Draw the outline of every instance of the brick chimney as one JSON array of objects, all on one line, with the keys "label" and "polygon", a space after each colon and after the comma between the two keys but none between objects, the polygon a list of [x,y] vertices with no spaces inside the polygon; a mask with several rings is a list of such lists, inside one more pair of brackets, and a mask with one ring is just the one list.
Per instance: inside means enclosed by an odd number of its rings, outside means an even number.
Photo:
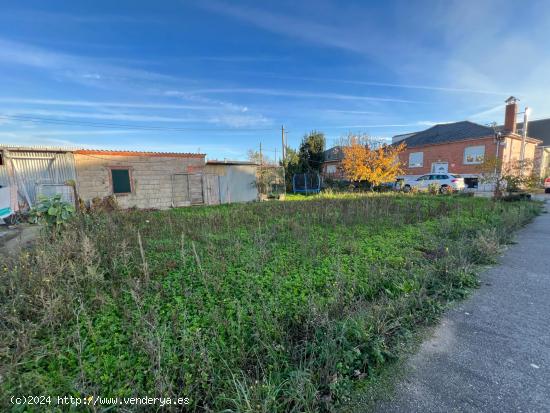
[{"label": "brick chimney", "polygon": [[504,129],[509,133],[516,133],[516,125],[517,103],[518,99],[511,95],[506,101]]}]

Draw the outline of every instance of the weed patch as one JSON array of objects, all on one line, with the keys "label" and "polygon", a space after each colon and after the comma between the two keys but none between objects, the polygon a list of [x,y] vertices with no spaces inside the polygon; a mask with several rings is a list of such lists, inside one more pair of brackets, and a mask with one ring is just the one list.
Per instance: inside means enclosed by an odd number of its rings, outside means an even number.
[{"label": "weed patch", "polygon": [[420,325],[434,321],[448,302],[464,297],[477,283],[475,264],[491,262],[501,244],[510,241],[510,233],[529,221],[541,208],[533,202],[501,203],[478,198],[380,195],[336,195],[281,202],[153,211],[101,212],[76,217],[56,239],[41,238],[34,249],[2,262],[0,288],[0,404],[9,411],[9,395],[34,394],[116,397],[189,397],[188,411],[289,412],[331,411],[348,403],[354,390],[399,355],[399,348]]}]

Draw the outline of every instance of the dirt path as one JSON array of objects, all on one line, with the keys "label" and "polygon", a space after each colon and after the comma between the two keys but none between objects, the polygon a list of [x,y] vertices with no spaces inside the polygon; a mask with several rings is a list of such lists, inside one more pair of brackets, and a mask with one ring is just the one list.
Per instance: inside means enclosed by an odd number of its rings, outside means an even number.
[{"label": "dirt path", "polygon": [[381,412],[550,412],[550,214],[545,213],[518,234],[516,245],[511,246],[500,260],[500,264],[485,272],[482,277],[482,287],[468,300],[448,313],[436,329],[433,337],[424,343],[419,351],[407,364],[408,369],[404,379],[396,385],[396,394],[389,400],[379,402],[375,410]]},{"label": "dirt path", "polygon": [[10,232],[0,238],[0,254],[13,254],[30,245],[32,241],[38,234],[41,228],[37,225],[19,224],[15,230],[6,230]]}]

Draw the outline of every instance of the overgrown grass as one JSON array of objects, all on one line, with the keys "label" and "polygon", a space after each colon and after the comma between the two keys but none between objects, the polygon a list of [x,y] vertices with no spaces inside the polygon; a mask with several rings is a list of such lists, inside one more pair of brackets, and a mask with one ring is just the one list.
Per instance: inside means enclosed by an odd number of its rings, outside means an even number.
[{"label": "overgrown grass", "polygon": [[[538,204],[529,202],[497,203],[483,199],[460,197],[335,195],[299,201],[180,209],[158,212],[123,212],[79,216],[54,240],[42,236],[34,249],[3,265],[0,288],[0,407],[16,410],[9,402],[9,395],[69,395],[189,397],[188,411],[289,412],[331,411],[347,403],[355,387],[396,357],[396,350],[418,326],[435,320],[447,302],[463,297],[476,284],[475,265],[492,262],[500,244],[510,241],[510,234],[537,214]],[[131,408],[149,412],[152,406]]]}]

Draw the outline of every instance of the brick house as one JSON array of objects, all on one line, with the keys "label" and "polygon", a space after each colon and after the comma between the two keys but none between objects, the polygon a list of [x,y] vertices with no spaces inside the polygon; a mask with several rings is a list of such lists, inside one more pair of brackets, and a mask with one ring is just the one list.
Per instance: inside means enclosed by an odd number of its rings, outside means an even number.
[{"label": "brick house", "polygon": [[[399,155],[399,159],[403,166],[405,176],[417,176],[429,173],[448,172],[463,175],[469,187],[477,187],[480,166],[485,158],[492,157],[497,157],[504,163],[520,160],[522,137],[518,132],[516,119],[517,113],[517,99],[511,97],[506,102],[504,127],[499,128],[500,136],[497,142],[493,128],[467,121],[436,125],[428,129],[410,135],[403,139],[393,139],[394,142],[405,142],[407,146],[405,151]],[[535,161],[538,145],[543,141],[527,136],[525,143],[525,159]]]},{"label": "brick house", "polygon": [[336,146],[323,151],[323,162],[321,166],[321,175],[324,180],[344,180],[344,176],[343,171],[341,167],[341,163],[344,157],[344,154],[342,146]]},{"label": "brick house", "polygon": [[[511,97],[506,101],[505,118],[504,126],[497,128],[500,133],[497,145],[494,128],[467,121],[463,121],[436,125],[423,131],[398,135],[393,137],[392,143],[406,142],[406,150],[398,156],[404,170],[403,176],[413,177],[431,173],[456,173],[464,176],[466,184],[471,187],[477,187],[480,166],[485,158],[492,157],[498,157],[503,163],[519,160],[521,151],[522,139],[516,120],[518,110],[517,105],[517,99]],[[337,146],[326,151],[324,160],[321,170],[324,178],[343,179],[341,164],[343,157],[342,147]],[[526,139],[525,148],[525,159],[540,163],[549,162],[550,156],[545,158],[544,154],[550,154],[550,149],[544,153],[537,147],[543,140],[532,137],[540,127],[534,122],[528,124],[529,135]],[[545,131],[550,137],[550,121]]]}]

